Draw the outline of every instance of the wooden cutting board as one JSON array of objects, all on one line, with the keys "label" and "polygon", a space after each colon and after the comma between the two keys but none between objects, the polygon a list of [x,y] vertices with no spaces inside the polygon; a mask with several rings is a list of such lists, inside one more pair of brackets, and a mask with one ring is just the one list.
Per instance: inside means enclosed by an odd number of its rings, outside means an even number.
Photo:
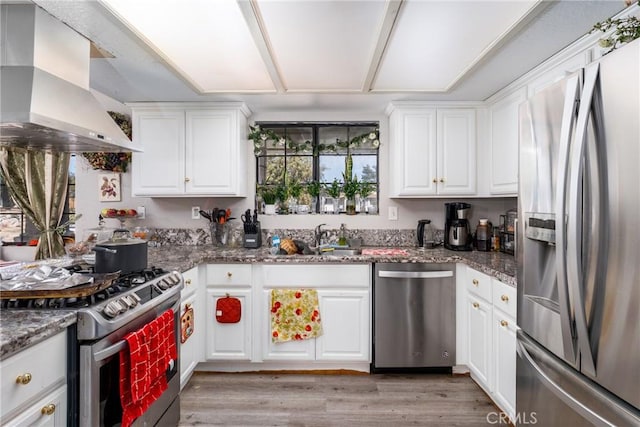
[{"label": "wooden cutting board", "polygon": [[94,279],[92,283],[87,283],[64,289],[42,290],[24,290],[4,291],[0,290],[0,299],[28,299],[51,298],[76,298],[89,296],[107,288],[112,285],[115,280],[119,277],[120,272],[111,272],[113,273],[95,274],[86,274]]}]

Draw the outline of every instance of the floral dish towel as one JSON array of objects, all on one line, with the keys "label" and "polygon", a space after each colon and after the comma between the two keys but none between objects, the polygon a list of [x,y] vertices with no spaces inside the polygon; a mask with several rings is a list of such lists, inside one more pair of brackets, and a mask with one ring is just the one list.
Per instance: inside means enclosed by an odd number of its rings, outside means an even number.
[{"label": "floral dish towel", "polygon": [[276,343],[294,340],[303,340],[317,337],[323,334],[319,310],[318,295],[317,290],[313,289],[273,289],[271,292],[271,322],[272,342]]}]

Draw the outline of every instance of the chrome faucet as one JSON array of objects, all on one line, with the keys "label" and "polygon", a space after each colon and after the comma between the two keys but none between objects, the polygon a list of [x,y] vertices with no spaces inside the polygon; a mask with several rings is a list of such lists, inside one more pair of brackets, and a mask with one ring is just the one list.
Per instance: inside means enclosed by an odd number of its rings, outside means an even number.
[{"label": "chrome faucet", "polygon": [[322,239],[323,235],[326,235],[326,231],[321,229],[322,226],[327,224],[319,224],[315,229],[314,234],[315,242],[315,246],[319,249],[322,243]]}]

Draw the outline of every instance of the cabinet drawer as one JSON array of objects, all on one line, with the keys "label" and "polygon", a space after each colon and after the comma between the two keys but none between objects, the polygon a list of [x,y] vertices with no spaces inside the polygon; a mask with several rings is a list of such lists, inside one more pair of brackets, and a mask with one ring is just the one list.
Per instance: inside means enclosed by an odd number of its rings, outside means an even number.
[{"label": "cabinet drawer", "polygon": [[[66,341],[66,332],[62,332],[12,356],[0,363],[0,396],[2,396],[2,415],[8,414],[21,405],[32,403],[38,395],[44,391],[53,389],[55,385],[63,385],[66,381],[66,358],[67,354]],[[24,383],[18,382],[19,377]]]},{"label": "cabinet drawer", "polygon": [[492,301],[491,297],[492,293],[491,286],[491,278],[487,275],[471,268],[468,268],[466,278],[467,287],[468,291],[477,295],[489,302]]},{"label": "cabinet drawer", "polygon": [[492,287],[493,303],[494,307],[498,308],[511,317],[516,319],[517,289],[504,283],[503,283],[496,279],[492,279]]},{"label": "cabinet drawer", "polygon": [[3,425],[6,427],[40,426],[63,427],[67,426],[67,387],[65,385],[60,387],[30,407],[23,411],[15,418]]},{"label": "cabinet drawer", "polygon": [[356,264],[344,265],[338,265],[299,264],[295,265],[264,265],[261,272],[263,281],[264,288],[309,287],[323,288],[332,287],[369,288],[371,281],[371,267],[369,264],[361,265]]},{"label": "cabinet drawer", "polygon": [[206,281],[207,285],[221,285],[225,286],[232,285],[251,285],[251,265],[237,264],[209,264],[207,267],[207,274]]}]

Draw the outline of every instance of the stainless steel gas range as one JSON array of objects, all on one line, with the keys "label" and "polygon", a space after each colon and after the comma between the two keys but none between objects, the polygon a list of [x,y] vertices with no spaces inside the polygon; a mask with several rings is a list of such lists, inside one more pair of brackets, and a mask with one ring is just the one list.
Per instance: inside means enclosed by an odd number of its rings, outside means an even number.
[{"label": "stainless steel gas range", "polygon": [[139,330],[159,317],[169,309],[173,310],[174,327],[173,331],[178,357],[171,361],[166,372],[167,389],[154,401],[144,413],[133,422],[133,426],[162,425],[177,425],[179,418],[179,380],[179,324],[180,292],[183,287],[183,276],[177,271],[168,272],[155,267],[117,277],[107,288],[97,287],[96,293],[68,298],[4,299],[0,302],[3,309],[49,309],[75,310],[77,314],[77,326],[70,335],[68,372],[69,376],[69,424],[83,426],[120,426],[123,412],[120,393],[120,352],[127,348],[126,335]]}]

